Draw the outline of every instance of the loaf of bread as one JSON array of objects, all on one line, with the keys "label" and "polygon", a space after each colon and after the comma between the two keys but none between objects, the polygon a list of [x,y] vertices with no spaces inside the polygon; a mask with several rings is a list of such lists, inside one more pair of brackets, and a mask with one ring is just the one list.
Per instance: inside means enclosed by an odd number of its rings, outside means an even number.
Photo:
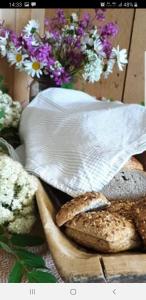
[{"label": "loaf of bread", "polygon": [[136,225],[136,227],[142,239],[145,246],[146,246],[146,201],[140,201],[142,202],[138,204],[138,205],[134,207],[133,211],[134,211],[133,215],[134,217],[134,221]]},{"label": "loaf of bread", "polygon": [[133,170],[131,169],[139,170],[143,171],[143,166],[135,157],[131,157],[129,161],[128,159],[128,162],[124,165],[123,169],[126,170]]},{"label": "loaf of bread", "polygon": [[112,201],[110,207],[107,208],[107,211],[113,213],[118,213],[120,215],[125,217],[130,220],[133,220],[134,214],[133,215],[133,210],[136,204],[136,201],[132,201],[131,199],[131,201],[127,200],[124,201],[122,200],[118,201]]},{"label": "loaf of bread", "polygon": [[104,211],[84,213],[78,215],[71,220],[66,223],[66,227],[65,231],[68,236],[79,244],[84,246],[90,248],[94,249],[100,252],[109,253],[124,251],[129,249],[133,249],[138,247],[141,245],[141,241],[137,233],[133,222],[118,214],[109,212],[106,210],[102,210]]},{"label": "loaf of bread", "polygon": [[138,170],[122,170],[111,180],[109,184],[105,186],[102,190],[102,192],[106,197],[109,201],[130,200],[138,200],[146,197],[146,172]]},{"label": "loaf of bread", "polygon": [[106,207],[110,205],[110,203],[103,194],[95,192],[88,192],[76,198],[75,198],[68,202],[63,205],[59,211],[56,216],[56,222],[58,226],[62,226],[64,224],[68,221],[72,219],[78,214],[83,212],[95,209],[100,209],[104,207]]}]

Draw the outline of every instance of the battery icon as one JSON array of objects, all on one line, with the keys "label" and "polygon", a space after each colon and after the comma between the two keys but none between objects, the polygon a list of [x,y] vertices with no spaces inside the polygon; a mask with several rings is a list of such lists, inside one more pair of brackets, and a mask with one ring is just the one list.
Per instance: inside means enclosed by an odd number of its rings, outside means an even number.
[{"label": "battery icon", "polygon": [[36,2],[31,2],[31,7],[35,7],[36,6]]}]

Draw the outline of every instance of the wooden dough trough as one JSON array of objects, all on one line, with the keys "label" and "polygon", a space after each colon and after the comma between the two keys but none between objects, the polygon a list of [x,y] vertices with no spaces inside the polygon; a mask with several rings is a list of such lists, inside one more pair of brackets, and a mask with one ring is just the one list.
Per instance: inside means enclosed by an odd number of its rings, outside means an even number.
[{"label": "wooden dough trough", "polygon": [[[132,251],[130,252],[123,252],[116,254],[100,254],[90,251],[90,252],[80,247],[67,238],[63,232],[56,226],[55,221],[56,207],[62,205],[65,198],[62,192],[58,191],[52,187],[43,185],[39,182],[39,188],[37,192],[37,202],[43,226],[50,251],[54,260],[54,262],[61,276],[65,282],[104,282],[115,282],[119,283],[130,282],[146,282],[146,253]],[[143,164],[146,170],[146,152],[141,155],[136,156]]]}]

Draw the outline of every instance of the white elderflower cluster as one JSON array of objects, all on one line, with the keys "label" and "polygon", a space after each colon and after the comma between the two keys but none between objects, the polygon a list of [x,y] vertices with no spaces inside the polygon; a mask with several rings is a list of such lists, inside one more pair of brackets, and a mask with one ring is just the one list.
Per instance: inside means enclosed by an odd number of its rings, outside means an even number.
[{"label": "white elderflower cluster", "polygon": [[117,65],[119,70],[122,71],[125,66],[128,62],[127,57],[127,50],[125,49],[120,49],[118,44],[117,48],[113,48],[110,56],[108,60],[105,59],[105,55],[102,52],[102,46],[98,37],[94,41],[94,42],[92,38],[88,39],[88,45],[90,42],[90,46],[94,43],[94,50],[90,49],[86,49],[85,45],[82,47],[84,47],[83,51],[86,56],[87,61],[85,65],[84,66],[83,75],[82,73],[83,78],[89,82],[93,83],[100,80],[102,73],[105,79],[109,78],[108,77],[113,71],[114,66]]},{"label": "white elderflower cluster", "polygon": [[0,91],[0,130],[4,128],[13,127],[17,127],[19,122],[22,110],[21,104],[17,101],[13,101],[11,97],[7,94],[6,93],[2,93],[2,91]]},{"label": "white elderflower cluster", "polygon": [[37,182],[35,178],[27,173],[24,169],[20,163],[15,161],[5,154],[0,154],[0,225],[6,226],[9,231],[17,234],[22,233],[28,233],[35,221],[34,204],[34,196],[36,192],[37,188]]},{"label": "white elderflower cluster", "polygon": [[100,59],[92,50],[88,50],[87,49],[86,54],[88,58],[88,62],[84,67],[83,78],[88,81],[92,83],[99,80],[103,71],[103,66],[102,59]]}]

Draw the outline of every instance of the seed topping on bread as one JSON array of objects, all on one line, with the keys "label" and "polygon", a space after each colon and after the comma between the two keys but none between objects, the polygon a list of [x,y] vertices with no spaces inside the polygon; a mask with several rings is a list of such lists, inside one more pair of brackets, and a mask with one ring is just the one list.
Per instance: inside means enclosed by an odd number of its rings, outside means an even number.
[{"label": "seed topping on bread", "polygon": [[96,192],[88,192],[84,194],[75,198],[68,202],[63,205],[59,211],[56,216],[56,222],[58,226],[61,226],[74,217],[79,214],[90,210],[97,209],[97,210],[108,206],[110,205],[110,203],[103,194]]}]

